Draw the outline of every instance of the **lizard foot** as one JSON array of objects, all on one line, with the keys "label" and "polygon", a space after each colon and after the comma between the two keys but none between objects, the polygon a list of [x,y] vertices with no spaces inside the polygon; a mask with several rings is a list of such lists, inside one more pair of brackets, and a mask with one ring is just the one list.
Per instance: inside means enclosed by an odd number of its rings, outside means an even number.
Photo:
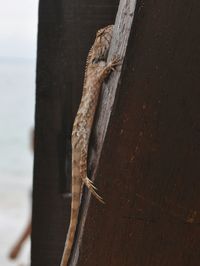
[{"label": "lizard foot", "polygon": [[95,197],[96,198],[102,203],[106,203],[103,201],[103,198],[101,196],[100,197],[96,191],[97,189],[94,185],[92,181],[87,177],[83,179],[83,180],[85,184],[89,190]]},{"label": "lizard foot", "polygon": [[121,59],[119,55],[115,56],[114,56],[110,62],[109,64],[111,68],[112,71],[115,71],[115,68],[120,65],[122,64]]}]

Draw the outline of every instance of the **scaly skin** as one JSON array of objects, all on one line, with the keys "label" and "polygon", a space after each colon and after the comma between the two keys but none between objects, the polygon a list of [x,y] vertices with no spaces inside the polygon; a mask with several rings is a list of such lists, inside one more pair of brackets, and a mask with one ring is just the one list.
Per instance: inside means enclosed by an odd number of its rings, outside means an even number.
[{"label": "scaly skin", "polygon": [[82,194],[83,185],[85,184],[93,195],[103,203],[103,200],[97,193],[92,181],[87,176],[87,166],[88,148],[90,135],[101,87],[103,82],[108,76],[113,69],[119,64],[119,60],[116,58],[107,63],[106,62],[109,48],[112,36],[113,26],[110,25],[97,32],[95,41],[88,55],[86,67],[82,98],[73,126],[72,137],[72,190],[71,213],[70,223],[62,259],[60,266],[67,266],[71,252],[78,220],[78,217]]}]

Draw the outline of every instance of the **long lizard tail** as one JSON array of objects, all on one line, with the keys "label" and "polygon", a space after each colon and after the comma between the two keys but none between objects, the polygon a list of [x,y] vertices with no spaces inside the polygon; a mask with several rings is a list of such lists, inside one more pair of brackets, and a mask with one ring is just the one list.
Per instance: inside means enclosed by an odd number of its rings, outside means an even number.
[{"label": "long lizard tail", "polygon": [[67,266],[71,253],[72,247],[74,242],[74,238],[78,221],[78,217],[80,204],[81,200],[82,192],[83,181],[79,178],[73,178],[72,181],[73,184],[72,185],[73,190],[72,193],[71,210],[71,214],[70,223],[66,240],[63,254],[60,266]]}]

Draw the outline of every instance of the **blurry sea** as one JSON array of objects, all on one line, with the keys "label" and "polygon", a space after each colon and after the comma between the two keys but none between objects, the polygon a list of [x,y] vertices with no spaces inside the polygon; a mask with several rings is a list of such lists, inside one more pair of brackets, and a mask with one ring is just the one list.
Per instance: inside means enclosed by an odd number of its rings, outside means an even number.
[{"label": "blurry sea", "polygon": [[17,241],[28,221],[31,213],[31,202],[32,166],[33,156],[30,147],[30,137],[34,122],[34,106],[35,84],[35,60],[12,58],[0,58],[0,266],[23,266],[28,265],[30,253],[30,239],[25,245],[16,261],[9,261],[8,254],[11,248]]}]

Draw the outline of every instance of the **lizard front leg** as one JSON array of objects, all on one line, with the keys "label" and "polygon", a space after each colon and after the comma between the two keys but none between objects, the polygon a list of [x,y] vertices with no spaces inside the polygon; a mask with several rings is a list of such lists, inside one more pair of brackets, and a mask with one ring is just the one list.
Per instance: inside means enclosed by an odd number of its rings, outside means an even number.
[{"label": "lizard front leg", "polygon": [[111,71],[115,71],[117,66],[121,64],[121,60],[120,57],[117,56],[115,57],[103,67],[102,68],[100,72],[99,73],[99,79],[101,82],[102,84],[107,77],[108,77],[111,72]]}]

